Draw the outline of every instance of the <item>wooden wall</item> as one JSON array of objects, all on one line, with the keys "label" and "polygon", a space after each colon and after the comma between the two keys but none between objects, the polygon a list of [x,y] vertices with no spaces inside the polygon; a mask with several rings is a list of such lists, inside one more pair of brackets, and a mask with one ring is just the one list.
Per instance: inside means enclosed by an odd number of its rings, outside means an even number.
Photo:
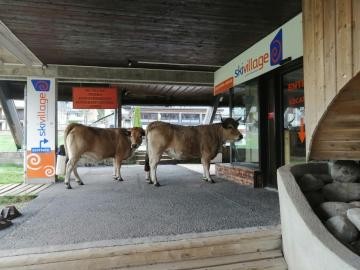
[{"label": "wooden wall", "polygon": [[[323,121],[322,117],[340,91],[360,70],[360,0],[303,0],[303,22],[304,44],[304,72],[305,94],[305,112],[307,143],[307,159],[360,159],[360,137],[355,138],[349,138],[339,135],[335,139],[334,133],[340,134],[354,130],[355,134],[360,134],[360,123],[356,128],[353,121],[336,116],[332,121],[328,119],[325,125],[320,125],[320,120]],[[360,106],[360,96],[358,94],[359,102],[353,101],[351,106]],[[355,148],[357,152],[349,156],[348,152]],[[354,116],[355,120],[360,119],[360,110],[359,114]],[[328,134],[328,136],[320,136],[319,133]],[[345,149],[343,143],[348,145]]]}]

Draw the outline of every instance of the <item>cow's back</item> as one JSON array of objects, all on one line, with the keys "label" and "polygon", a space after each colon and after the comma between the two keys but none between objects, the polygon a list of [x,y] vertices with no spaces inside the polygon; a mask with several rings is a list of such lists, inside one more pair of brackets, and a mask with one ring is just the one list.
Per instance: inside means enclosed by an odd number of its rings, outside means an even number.
[{"label": "cow's back", "polygon": [[123,147],[127,146],[126,136],[118,129],[104,129],[85,126],[80,124],[76,124],[71,127],[65,135],[65,139],[67,151],[71,156],[77,156],[86,155],[95,159],[102,159],[110,157],[114,157],[116,151],[119,147]]},{"label": "cow's back", "polygon": [[187,159],[201,157],[202,152],[211,150],[211,148],[217,148],[213,152],[217,153],[218,143],[218,134],[217,136],[218,129],[216,129],[214,125],[194,126],[185,126],[175,125],[159,121],[157,121],[150,124],[147,129],[147,135],[148,147],[150,147],[152,152],[165,152],[172,157],[176,159]]}]

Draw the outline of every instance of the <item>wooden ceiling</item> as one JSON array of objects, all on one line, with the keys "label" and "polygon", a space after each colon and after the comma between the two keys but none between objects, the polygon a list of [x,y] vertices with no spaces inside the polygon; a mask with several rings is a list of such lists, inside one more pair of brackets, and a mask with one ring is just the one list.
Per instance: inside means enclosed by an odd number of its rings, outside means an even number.
[{"label": "wooden ceiling", "polygon": [[[232,0],[226,1],[204,0],[181,1],[163,0],[142,1],[134,0],[66,0],[62,1],[42,0],[0,0],[0,20],[45,64],[92,66],[168,69],[202,71],[214,71],[232,59],[301,11],[301,0]],[[136,94],[147,96],[146,100],[161,100],[160,96],[164,94],[172,98],[164,98],[164,102],[181,100],[197,100],[201,103],[207,104],[213,100],[211,87],[193,85],[188,87],[156,85],[118,85],[127,89],[127,93],[134,96],[129,102],[136,102]],[[69,85],[60,85],[64,90],[68,89]]]}]

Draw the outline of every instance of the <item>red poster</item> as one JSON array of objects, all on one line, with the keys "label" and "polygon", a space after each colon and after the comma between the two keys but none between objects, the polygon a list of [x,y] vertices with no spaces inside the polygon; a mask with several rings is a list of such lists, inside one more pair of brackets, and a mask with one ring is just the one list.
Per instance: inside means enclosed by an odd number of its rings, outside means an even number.
[{"label": "red poster", "polygon": [[73,108],[76,109],[114,109],[118,108],[118,103],[117,88],[109,88],[87,87],[73,87],[72,92]]}]

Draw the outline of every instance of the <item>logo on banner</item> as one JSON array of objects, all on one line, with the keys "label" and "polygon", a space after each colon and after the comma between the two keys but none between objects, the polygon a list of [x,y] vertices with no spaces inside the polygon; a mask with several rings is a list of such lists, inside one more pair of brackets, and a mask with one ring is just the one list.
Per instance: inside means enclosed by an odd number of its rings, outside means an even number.
[{"label": "logo on banner", "polygon": [[283,58],[283,54],[282,35],[282,29],[280,29],[278,33],[275,36],[270,45],[270,65],[272,66],[280,64],[280,62]]},{"label": "logo on banner", "polygon": [[33,85],[35,90],[41,92],[48,92],[50,89],[50,80],[34,80],[36,79],[32,80],[31,81]]},{"label": "logo on banner", "polygon": [[27,151],[27,176],[30,178],[37,178],[50,177],[55,175],[55,166],[54,168],[55,160],[55,153],[56,152],[52,151],[48,153],[35,153]]},{"label": "logo on banner", "polygon": [[36,116],[37,116],[38,124],[37,130],[39,138],[37,146],[31,148],[31,153],[46,153],[51,152],[51,148],[47,146],[48,140],[47,138],[48,107],[49,106],[48,101],[48,97],[46,92],[49,92],[50,88],[50,80],[39,80],[33,79],[35,80],[31,80],[35,90],[38,92],[40,92],[38,98],[39,105],[38,106]]},{"label": "logo on banner", "polygon": [[251,57],[247,59],[245,63],[241,63],[241,65],[238,65],[234,72],[234,77],[237,78],[241,76],[247,76],[256,72],[260,71],[268,64],[270,59],[270,66],[278,65],[283,58],[282,34],[282,29],[280,29],[273,39],[270,44],[270,53],[266,51],[256,57]]}]

